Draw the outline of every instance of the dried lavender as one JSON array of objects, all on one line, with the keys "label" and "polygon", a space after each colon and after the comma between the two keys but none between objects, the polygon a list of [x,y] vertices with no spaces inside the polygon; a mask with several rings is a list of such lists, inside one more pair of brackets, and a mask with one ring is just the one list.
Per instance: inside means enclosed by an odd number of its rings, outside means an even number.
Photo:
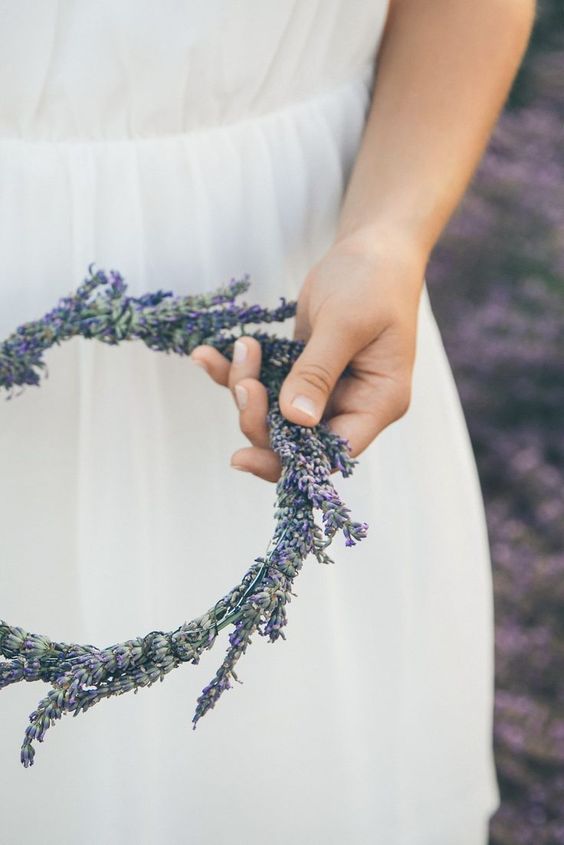
[{"label": "dried lavender", "polygon": [[[57,642],[0,621],[0,689],[21,680],[48,682],[52,687],[30,716],[19,758],[26,768],[34,764],[34,740],[42,742],[48,728],[70,710],[76,716],[104,698],[149,686],[182,663],[198,663],[202,652],[212,647],[220,630],[232,624],[227,653],[213,680],[199,694],[192,727],[238,679],[234,668],[256,632],[273,642],[282,636],[287,620],[286,606],[296,594],[291,589],[307,555],[312,553],[320,563],[333,563],[325,550],[339,530],[343,533],[347,547],[366,536],[367,524],[354,522],[330,479],[333,469],[348,477],[357,461],[350,457],[347,441],[331,432],[324,422],[312,428],[291,423],[279,412],[278,397],[282,383],[303,348],[303,343],[260,331],[246,332],[246,325],[282,321],[294,315],[296,304],[282,298],[278,307],[270,309],[235,301],[249,286],[248,275],[208,294],[174,297],[171,291],[161,290],[138,297],[127,296],[125,280],[116,271],[94,273],[90,265],[89,275],[73,294],[63,298],[41,319],[23,324],[0,345],[0,383],[13,397],[13,388],[39,384],[44,352],[51,346],[78,335],[111,344],[139,338],[152,350],[188,355],[199,343],[211,344],[231,360],[235,339],[245,333],[261,342],[262,360],[260,379],[267,388],[269,408],[267,417],[271,446],[281,459],[282,473],[276,485],[275,528],[266,554],[256,558],[239,583],[201,616],[170,632],[157,631],[101,649],[91,645]],[[315,512],[321,513],[321,526],[315,522]]]}]

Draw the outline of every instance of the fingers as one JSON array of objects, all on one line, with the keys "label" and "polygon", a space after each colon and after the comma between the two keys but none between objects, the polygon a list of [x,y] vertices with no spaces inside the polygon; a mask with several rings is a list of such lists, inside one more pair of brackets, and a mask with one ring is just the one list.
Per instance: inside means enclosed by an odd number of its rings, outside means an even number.
[{"label": "fingers", "polygon": [[279,459],[275,452],[270,449],[266,449],[255,447],[249,447],[238,450],[234,453],[231,460],[231,466],[237,469],[249,472],[267,481],[275,482],[279,479],[281,471],[281,464]]},{"label": "fingers", "polygon": [[203,367],[213,380],[220,385],[229,387],[233,394],[235,384],[240,380],[247,377],[259,378],[261,362],[261,350],[260,343],[254,338],[245,336],[236,340],[234,344],[232,362],[213,347],[205,344],[196,347],[191,354],[191,360],[198,365]]},{"label": "fingers", "polygon": [[255,338],[245,337],[237,340],[234,345],[232,364],[228,375],[228,385],[232,392],[239,411],[239,422],[241,430],[253,445],[262,448],[269,448],[269,437],[266,419],[268,408],[268,402],[266,388],[258,379],[260,374],[261,362],[261,349],[260,344]]},{"label": "fingers", "polygon": [[229,388],[239,411],[239,424],[242,431],[254,448],[239,450],[242,464],[239,468],[253,473],[266,480],[275,481],[280,473],[280,463],[278,458],[270,448],[269,433],[266,419],[268,410],[268,398],[265,386],[258,380],[261,366],[261,344],[254,338],[245,336],[236,340],[234,345],[232,362],[212,347],[203,344],[193,351],[191,356],[194,362],[203,366],[214,381]]},{"label": "fingers", "polygon": [[351,324],[341,315],[328,310],[324,315],[321,311],[317,318],[310,338],[303,352],[297,359],[282,386],[279,399],[281,411],[287,419],[300,425],[313,426],[320,421],[331,393],[342,372],[358,350],[360,341]]},{"label": "fingers", "polygon": [[252,378],[245,378],[234,385],[234,392],[237,405],[239,409],[239,424],[242,432],[254,446],[265,449],[269,448],[269,434],[266,420],[268,409],[268,400],[265,386],[256,379]]},{"label": "fingers", "polygon": [[211,377],[215,382],[223,386],[227,386],[229,374],[230,364],[229,360],[213,347],[208,345],[200,345],[193,350],[190,357],[193,362],[204,369]]},{"label": "fingers", "polygon": [[259,341],[251,337],[241,337],[235,341],[233,349],[233,355],[228,377],[228,386],[233,393],[235,385],[244,378],[251,378],[258,379],[260,373],[261,361],[261,349]]}]

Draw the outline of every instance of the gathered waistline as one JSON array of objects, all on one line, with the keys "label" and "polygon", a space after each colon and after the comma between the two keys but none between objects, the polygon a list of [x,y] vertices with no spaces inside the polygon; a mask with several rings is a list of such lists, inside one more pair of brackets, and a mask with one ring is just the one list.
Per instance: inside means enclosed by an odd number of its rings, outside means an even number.
[{"label": "gathered waistline", "polygon": [[371,68],[367,68],[363,74],[348,79],[329,88],[318,92],[308,97],[292,101],[270,110],[261,113],[251,114],[236,120],[225,123],[197,126],[192,129],[153,135],[132,135],[113,137],[101,137],[69,136],[48,138],[29,136],[15,136],[0,135],[0,144],[59,145],[88,145],[143,144],[180,141],[202,136],[215,132],[225,132],[242,128],[249,124],[262,123],[283,116],[288,112],[304,110],[322,100],[329,100],[344,90],[362,86],[367,87],[370,81]]}]

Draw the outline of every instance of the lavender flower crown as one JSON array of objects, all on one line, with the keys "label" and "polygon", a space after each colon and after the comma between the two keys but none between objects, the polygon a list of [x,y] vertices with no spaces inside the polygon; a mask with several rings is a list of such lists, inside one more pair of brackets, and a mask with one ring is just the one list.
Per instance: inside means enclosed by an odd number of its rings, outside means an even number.
[{"label": "lavender flower crown", "polygon": [[[70,710],[75,717],[103,699],[153,684],[183,662],[197,664],[203,651],[211,648],[220,630],[232,624],[226,656],[210,683],[201,691],[192,721],[193,727],[231,685],[231,678],[241,683],[234,668],[256,631],[273,642],[284,636],[283,628],[287,622],[286,606],[291,600],[293,583],[307,555],[313,553],[319,563],[334,563],[325,551],[340,530],[348,547],[366,536],[367,524],[355,522],[330,480],[333,469],[348,477],[357,461],[350,457],[347,441],[332,433],[323,421],[312,429],[289,422],[280,412],[278,401],[280,386],[305,344],[259,331],[246,332],[246,324],[281,322],[295,314],[296,303],[284,300],[274,309],[234,302],[249,286],[249,275],[207,294],[174,297],[171,291],[159,291],[136,297],[127,296],[123,277],[115,271],[93,273],[91,264],[88,276],[74,294],[60,299],[58,305],[41,319],[23,324],[0,345],[0,385],[12,393],[14,386],[39,385],[38,368],[46,368],[42,355],[47,348],[78,335],[111,344],[140,338],[150,349],[187,355],[200,343],[210,344],[231,360],[234,341],[243,333],[258,339],[262,347],[261,380],[267,388],[269,407],[267,418],[272,449],[280,456],[282,471],[276,486],[275,527],[266,555],[256,558],[239,583],[202,615],[169,632],[157,631],[104,648],[55,641],[0,620],[0,689],[19,681],[45,681],[52,687],[30,716],[19,758],[25,768],[34,764],[34,740],[42,742],[48,728]],[[322,526],[315,523],[314,512],[321,511]],[[92,296],[94,289],[106,285],[105,289]]]}]

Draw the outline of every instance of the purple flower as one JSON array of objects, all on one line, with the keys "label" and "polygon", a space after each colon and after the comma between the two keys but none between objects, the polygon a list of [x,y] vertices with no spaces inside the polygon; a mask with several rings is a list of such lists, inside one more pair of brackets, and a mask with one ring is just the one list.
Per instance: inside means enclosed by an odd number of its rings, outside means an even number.
[{"label": "purple flower", "polygon": [[[21,680],[41,680],[53,685],[31,716],[20,754],[24,768],[34,764],[33,740],[42,741],[48,728],[67,711],[77,715],[107,697],[152,685],[183,662],[197,663],[203,651],[212,647],[221,628],[232,625],[227,653],[214,678],[203,689],[196,703],[193,725],[212,708],[237,677],[235,667],[256,633],[272,642],[283,637],[293,584],[310,552],[322,564],[332,563],[325,550],[339,530],[344,534],[346,547],[365,537],[367,524],[352,521],[348,510],[333,485],[330,474],[334,468],[349,476],[357,461],[351,459],[346,441],[329,431],[325,423],[310,429],[289,422],[281,413],[277,400],[282,382],[305,344],[256,330],[250,333],[262,344],[261,378],[267,389],[269,403],[268,423],[272,448],[281,457],[282,473],[276,486],[275,523],[271,549],[265,557],[256,558],[239,583],[201,616],[170,632],[159,631],[102,649],[89,645],[57,643],[42,635],[34,635],[0,620],[0,655],[7,659],[0,662],[0,688]],[[248,275],[208,294],[175,297],[171,291],[158,291],[130,298],[123,277],[115,271],[94,273],[90,265],[90,275],[72,296],[64,297],[44,318],[21,325],[0,346],[0,385],[6,389],[39,383],[43,353],[51,346],[78,335],[111,344],[137,338],[156,351],[188,355],[196,345],[206,342],[231,359],[234,342],[249,324],[279,322],[295,315],[296,304],[281,298],[275,309],[235,302],[237,297],[249,287]],[[314,511],[322,510],[323,529],[315,523]]]}]

